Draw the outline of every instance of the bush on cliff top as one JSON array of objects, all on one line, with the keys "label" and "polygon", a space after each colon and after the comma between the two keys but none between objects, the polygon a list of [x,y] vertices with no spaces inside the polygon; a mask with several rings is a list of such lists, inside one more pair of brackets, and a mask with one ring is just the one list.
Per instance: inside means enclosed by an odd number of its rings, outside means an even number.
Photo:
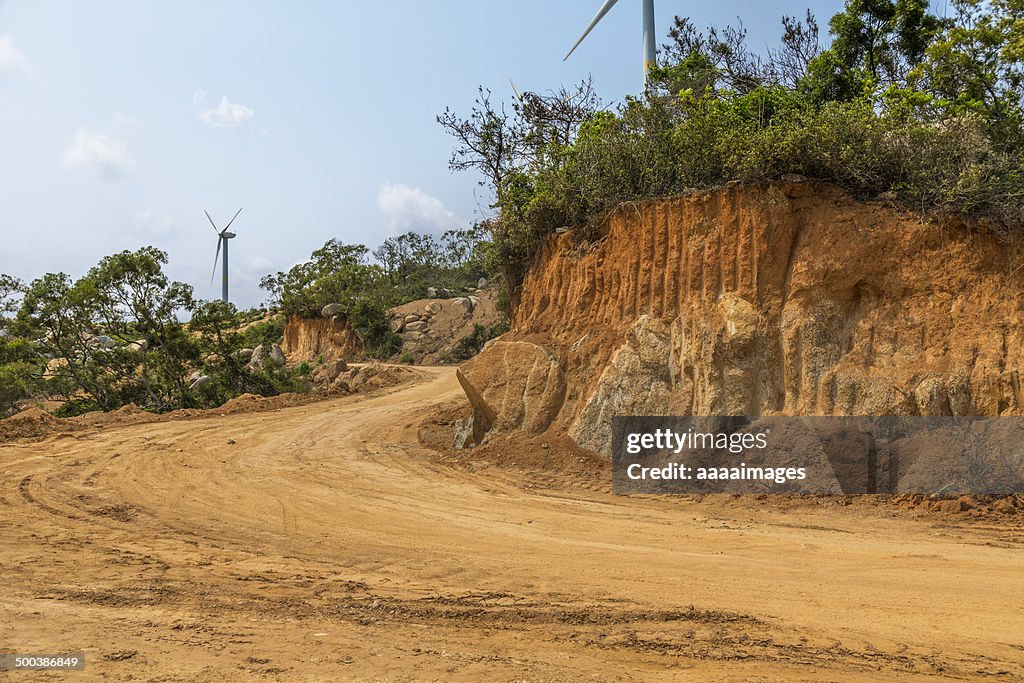
[{"label": "bush on cliff top", "polygon": [[688,189],[713,187],[731,180],[768,180],[792,174],[833,182],[864,198],[884,196],[922,213],[945,212],[986,219],[1004,235],[1023,227],[1024,217],[1024,0],[953,0],[950,18],[930,14],[927,0],[850,0],[829,22],[830,45],[823,47],[816,18],[784,17],[781,44],[762,57],[749,51],[743,26],[697,31],[688,20],[677,18],[643,95],[609,110],[602,107],[588,80],[579,89],[541,95],[529,93],[509,109],[494,103],[484,89],[468,119],[446,111],[438,120],[457,141],[450,165],[456,170],[477,169],[493,192],[497,213],[491,221],[490,264],[516,283],[545,236],[563,225],[582,225],[622,202],[676,194]]}]

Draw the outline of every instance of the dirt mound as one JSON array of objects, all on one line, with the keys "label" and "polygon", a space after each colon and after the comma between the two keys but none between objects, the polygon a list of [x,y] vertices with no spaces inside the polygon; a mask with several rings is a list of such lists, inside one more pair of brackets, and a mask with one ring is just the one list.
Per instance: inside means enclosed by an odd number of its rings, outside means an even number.
[{"label": "dirt mound", "polygon": [[396,385],[416,375],[416,371],[410,368],[373,362],[358,366],[353,366],[338,375],[328,388],[328,392],[346,394],[361,393]]},{"label": "dirt mound", "polygon": [[1005,496],[962,496],[954,498],[937,498],[930,496],[914,494],[902,494],[891,498],[889,502],[892,507],[905,511],[918,511],[928,513],[960,514],[975,517],[990,518],[994,516],[1010,519],[1024,517],[1024,495],[1020,494]]},{"label": "dirt mound", "polygon": [[5,441],[13,439],[40,436],[55,431],[70,431],[74,424],[67,420],[53,416],[35,407],[30,407],[10,417],[0,421],[0,441]]}]

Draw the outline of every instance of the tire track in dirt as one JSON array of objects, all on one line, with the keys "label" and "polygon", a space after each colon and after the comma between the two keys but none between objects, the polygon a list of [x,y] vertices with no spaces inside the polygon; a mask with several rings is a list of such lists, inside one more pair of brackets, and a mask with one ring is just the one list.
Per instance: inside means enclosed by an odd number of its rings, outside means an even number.
[{"label": "tire track in dirt", "polygon": [[244,680],[250,677],[473,679],[496,676],[556,680],[746,677],[851,680],[982,678],[1009,680],[1023,675],[1013,624],[1020,624],[1019,547],[1002,547],[1002,529],[978,531],[996,545],[978,546],[968,531],[838,511],[732,509],[689,501],[622,499],[546,477],[544,490],[529,488],[533,475],[508,471],[475,473],[446,466],[418,445],[417,424],[431,407],[460,396],[450,370],[424,369],[418,382],[379,393],[262,413],[124,427],[67,439],[0,446],[0,468],[4,473],[0,558],[9,586],[0,606],[0,644],[35,651],[85,650],[90,660],[86,676]]}]

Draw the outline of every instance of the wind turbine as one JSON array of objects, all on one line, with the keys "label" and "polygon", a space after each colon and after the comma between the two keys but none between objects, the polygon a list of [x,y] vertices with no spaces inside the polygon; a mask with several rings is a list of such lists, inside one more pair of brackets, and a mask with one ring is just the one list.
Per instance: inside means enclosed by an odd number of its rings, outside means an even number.
[{"label": "wind turbine", "polygon": [[222,278],[222,301],[227,304],[229,300],[229,279],[228,275],[229,271],[228,240],[236,237],[236,234],[228,231],[228,229],[240,213],[242,209],[241,207],[228,223],[223,230],[218,229],[207,210],[203,210],[218,236],[217,252],[215,255],[213,270],[211,274],[211,285],[213,282],[217,267],[217,261],[223,245]]},{"label": "wind turbine", "polygon": [[[642,0],[642,11],[643,33],[642,41],[643,47],[643,70],[645,86],[650,69],[656,66],[654,0]],[[566,55],[563,61],[567,60],[573,52],[614,5],[619,0],[606,0],[579,38]]]}]

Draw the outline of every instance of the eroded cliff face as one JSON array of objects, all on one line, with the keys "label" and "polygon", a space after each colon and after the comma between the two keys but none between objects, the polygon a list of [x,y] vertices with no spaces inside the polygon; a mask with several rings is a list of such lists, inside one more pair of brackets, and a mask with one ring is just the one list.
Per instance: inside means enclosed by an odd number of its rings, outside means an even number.
[{"label": "eroded cliff face", "polygon": [[293,317],[289,318],[286,324],[282,348],[289,361],[294,362],[313,360],[322,357],[324,361],[339,360],[354,360],[362,354],[362,346],[357,334],[350,330],[346,320],[340,316],[334,316],[330,318],[309,318]]},{"label": "eroded cliff face", "polygon": [[[501,340],[536,344],[557,361],[567,389],[549,428],[567,432],[581,445],[606,454],[610,446],[610,416],[630,414],[760,415],[765,414],[836,415],[992,415],[1021,413],[1022,317],[1024,274],[1018,252],[986,232],[952,224],[940,225],[881,205],[860,203],[832,188],[805,182],[746,186],[735,184],[719,190],[619,207],[610,217],[602,240],[581,244],[572,232],[551,237],[524,283],[510,333]],[[466,376],[499,402],[501,388],[518,386],[512,379],[495,380],[496,367],[514,376],[528,371],[505,363],[506,350],[495,344],[463,367]]]}]

